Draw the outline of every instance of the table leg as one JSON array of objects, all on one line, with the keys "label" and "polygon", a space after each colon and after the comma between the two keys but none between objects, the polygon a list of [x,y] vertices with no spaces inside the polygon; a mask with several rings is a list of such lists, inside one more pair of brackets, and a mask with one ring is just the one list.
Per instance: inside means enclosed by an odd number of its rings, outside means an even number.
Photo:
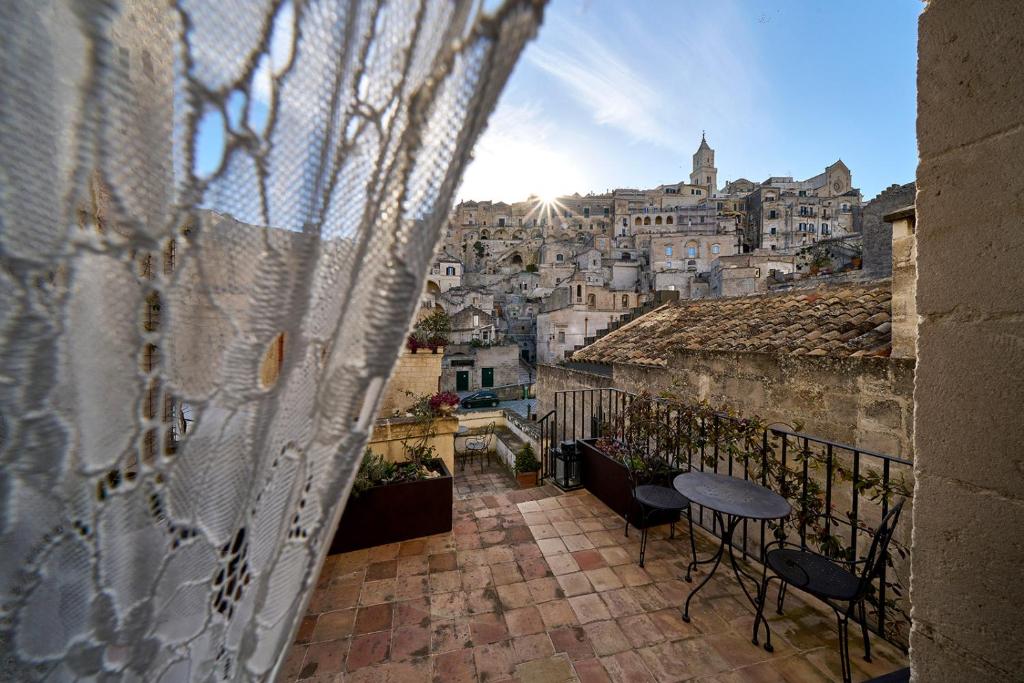
[{"label": "table leg", "polygon": [[[721,561],[724,554],[726,545],[729,544],[731,549],[731,537],[737,521],[730,518],[728,525],[724,524],[720,513],[716,512],[714,514],[719,524],[723,530],[722,542],[712,559],[698,562],[696,561],[691,562],[691,566],[713,562],[713,566],[703,580],[691,591],[686,600],[682,614],[684,622],[690,623],[690,618],[688,613],[691,600],[708,582],[715,573]],[[687,577],[689,577],[690,571],[688,567]]]}]

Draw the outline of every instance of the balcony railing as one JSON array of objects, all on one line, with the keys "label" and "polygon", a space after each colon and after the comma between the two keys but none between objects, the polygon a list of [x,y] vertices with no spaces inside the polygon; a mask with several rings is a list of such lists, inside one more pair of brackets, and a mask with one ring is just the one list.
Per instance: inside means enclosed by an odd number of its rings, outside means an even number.
[{"label": "balcony railing", "polygon": [[[870,545],[875,530],[868,523],[877,523],[887,512],[895,496],[911,496],[912,462],[898,457],[810,435],[793,428],[663,400],[656,400],[659,419],[664,419],[667,449],[659,442],[650,445],[675,467],[707,470],[756,481],[789,499],[794,512],[780,523],[744,521],[733,541],[746,559],[761,562],[763,546],[775,538],[783,538],[847,564],[856,574],[855,563]],[[554,408],[538,420],[543,479],[553,476],[552,450],[560,441],[622,435],[624,413],[636,396],[616,388],[559,391],[554,394]],[[905,648],[910,624],[906,597],[892,559],[875,581],[869,627],[892,643]],[[699,505],[693,521],[712,534],[721,535],[712,514]],[[906,548],[896,541],[892,546],[900,569],[905,568]]]}]

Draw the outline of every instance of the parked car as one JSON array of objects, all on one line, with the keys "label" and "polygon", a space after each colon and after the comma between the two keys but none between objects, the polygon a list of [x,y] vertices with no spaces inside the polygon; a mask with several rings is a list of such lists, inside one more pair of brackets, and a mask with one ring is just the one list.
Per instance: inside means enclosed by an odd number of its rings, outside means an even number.
[{"label": "parked car", "polygon": [[496,393],[492,391],[477,391],[463,398],[460,403],[463,408],[469,408],[489,406],[495,407],[499,405],[499,400]]}]

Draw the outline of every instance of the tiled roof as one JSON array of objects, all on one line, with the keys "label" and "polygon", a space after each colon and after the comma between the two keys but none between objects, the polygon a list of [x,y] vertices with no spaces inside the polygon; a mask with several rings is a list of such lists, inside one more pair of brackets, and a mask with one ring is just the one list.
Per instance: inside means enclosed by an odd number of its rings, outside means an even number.
[{"label": "tiled roof", "polygon": [[615,330],[573,354],[573,361],[604,363],[625,363],[666,366],[672,353],[689,350],[709,350],[841,357],[873,355],[888,356],[891,348],[890,316],[891,286],[886,284],[848,285],[755,296],[678,302],[663,306]]}]

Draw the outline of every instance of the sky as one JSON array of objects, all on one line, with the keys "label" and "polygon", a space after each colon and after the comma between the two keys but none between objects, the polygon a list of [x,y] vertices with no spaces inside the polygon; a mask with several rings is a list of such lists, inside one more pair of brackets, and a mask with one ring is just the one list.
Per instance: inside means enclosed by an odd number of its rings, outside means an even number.
[{"label": "sky", "polygon": [[543,197],[627,187],[646,188],[687,179],[703,130],[716,154],[719,186],[740,176],[758,182],[772,175],[811,178],[840,157],[852,171],[854,184],[868,201],[888,185],[913,181],[917,160],[915,131],[917,18],[924,4],[919,0],[668,0],[550,0],[538,37],[527,46],[481,138],[456,199],[520,201],[532,193]]}]

